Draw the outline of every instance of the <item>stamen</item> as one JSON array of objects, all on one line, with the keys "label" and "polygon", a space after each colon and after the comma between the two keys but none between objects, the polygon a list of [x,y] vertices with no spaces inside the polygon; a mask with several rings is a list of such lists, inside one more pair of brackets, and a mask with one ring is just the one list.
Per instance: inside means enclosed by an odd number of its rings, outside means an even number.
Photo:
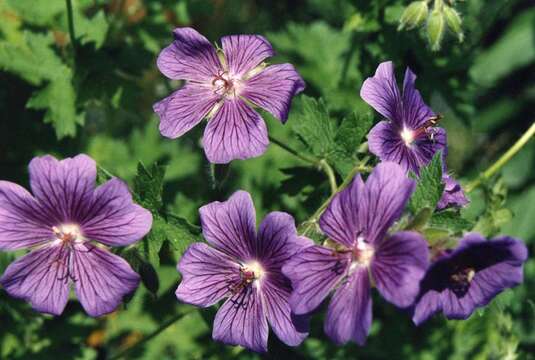
[{"label": "stamen", "polygon": [[475,275],[475,269],[470,267],[466,267],[456,271],[450,276],[451,286],[452,291],[459,297],[463,296],[469,291],[470,284],[473,279]]},{"label": "stamen", "polygon": [[352,271],[358,267],[368,267],[373,259],[374,254],[374,250],[372,246],[366,241],[364,237],[358,235],[356,244],[353,250],[353,260],[350,266],[350,271]]}]

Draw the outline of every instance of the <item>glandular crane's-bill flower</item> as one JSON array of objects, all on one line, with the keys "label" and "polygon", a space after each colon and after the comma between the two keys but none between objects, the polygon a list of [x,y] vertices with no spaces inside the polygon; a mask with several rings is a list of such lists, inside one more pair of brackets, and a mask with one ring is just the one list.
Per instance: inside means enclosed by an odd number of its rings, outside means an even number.
[{"label": "glandular crane's-bill flower", "polygon": [[221,39],[222,49],[215,49],[206,38],[191,28],[176,28],[174,32],[174,41],[160,53],[157,62],[159,70],[170,79],[185,80],[185,85],[174,93],[154,105],[154,110],[160,118],[160,131],[163,136],[170,138],[178,138],[201,122],[205,118],[209,119],[202,140],[207,159],[213,163],[227,163],[235,159],[245,159],[258,156],[264,153],[269,143],[265,122],[252,105],[257,106],[269,112],[284,123],[287,119],[292,98],[304,89],[305,83],[291,64],[279,64],[267,66],[262,62],[275,54],[269,42],[261,35],[236,35],[226,36]]},{"label": "glandular crane's-bill flower", "polygon": [[11,296],[28,301],[36,311],[57,315],[64,311],[72,285],[84,309],[90,316],[98,316],[114,311],[126,295],[134,291],[139,283],[139,277],[125,260],[107,250],[107,247],[124,246],[134,243],[148,233],[152,224],[152,216],[149,211],[133,203],[131,195],[126,184],[121,180],[114,178],[96,188],[96,163],[87,155],[80,155],[60,161],[51,156],[35,157],[29,165],[30,183],[33,195],[18,185],[7,181],[0,181],[0,250],[6,251],[22,249],[31,249],[29,253],[9,265],[0,279],[0,284]]},{"label": "glandular crane's-bill flower", "polygon": [[419,325],[437,312],[441,312],[449,319],[467,319],[476,308],[485,306],[497,295],[508,288],[512,288],[523,281],[523,264],[527,259],[528,254],[526,246],[519,240],[510,237],[504,236],[488,240],[478,233],[471,233],[464,236],[455,250],[444,253],[433,262],[421,284],[421,290],[414,307],[413,321]]},{"label": "glandular crane's-bill flower", "polygon": [[225,202],[213,202],[201,208],[200,213],[203,234],[208,243],[196,243],[191,245],[180,260],[178,270],[182,275],[182,280],[176,292],[177,298],[181,301],[201,307],[209,307],[224,299],[225,301],[218,311],[214,321],[213,339],[227,344],[239,345],[258,352],[267,352],[268,323],[279,339],[289,346],[299,345],[307,335],[307,318],[292,315],[288,301],[291,290],[290,281],[281,273],[281,267],[292,255],[303,247],[309,245],[310,241],[297,235],[294,220],[290,215],[282,212],[272,212],[267,215],[256,232],[256,216],[251,197],[247,192],[238,191]]},{"label": "glandular crane's-bill flower", "polygon": [[333,246],[312,246],[305,248],[290,259],[283,268],[283,273],[290,279],[294,289],[290,298],[291,309],[297,314],[306,314],[317,308],[330,293],[335,291],[328,307],[324,328],[327,335],[335,342],[341,344],[351,340],[361,345],[365,343],[372,321],[371,287],[375,286],[384,299],[402,308],[411,306],[419,291],[420,280],[424,277],[428,262],[427,242],[420,234],[410,231],[402,231],[389,235],[388,230],[400,216],[415,186],[415,182],[407,177],[405,171],[397,163],[383,162],[375,168],[364,184],[359,174],[347,188],[335,196],[320,219],[320,227],[332,242]]}]

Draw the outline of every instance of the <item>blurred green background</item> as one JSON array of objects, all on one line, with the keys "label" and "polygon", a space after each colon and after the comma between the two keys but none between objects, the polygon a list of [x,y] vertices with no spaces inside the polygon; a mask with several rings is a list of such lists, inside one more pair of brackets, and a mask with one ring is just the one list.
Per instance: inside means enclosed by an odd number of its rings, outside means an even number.
[{"label": "blurred green background", "polygon": [[[101,167],[133,184],[138,162],[168,165],[163,184],[165,209],[198,225],[198,208],[210,201],[221,200],[240,188],[252,193],[260,220],[270,210],[288,211],[301,223],[327,198],[330,189],[322,173],[272,144],[264,156],[213,170],[205,159],[200,143],[202,126],[176,141],[162,138],[151,105],[182,84],[168,80],[158,72],[155,61],[159,51],[171,41],[173,27],[192,26],[213,42],[228,34],[250,33],[266,35],[278,53],[273,62],[292,62],[307,82],[306,95],[323,99],[330,112],[330,121],[337,123],[354,112],[365,113],[370,109],[358,96],[361,85],[381,61],[394,60],[399,80],[407,65],[418,75],[417,85],[428,105],[444,115],[443,126],[449,131],[448,169],[464,182],[471,180],[496,160],[535,121],[535,8],[529,0],[467,0],[453,3],[463,19],[464,42],[459,43],[455,34],[445,33],[440,51],[430,51],[425,26],[409,31],[397,31],[399,20],[408,1],[396,0],[255,0],[73,0],[76,45],[70,41],[65,0],[0,0],[0,179],[28,185],[27,165],[34,155],[50,153],[61,158],[87,152]],[[165,242],[159,252],[161,266],[155,266],[160,285],[151,292],[142,285],[125,307],[105,318],[89,319],[76,301],[70,301],[63,316],[54,318],[37,314],[22,302],[10,298],[0,289],[0,359],[107,359],[128,348],[169,320],[179,318],[157,336],[125,355],[130,359],[253,359],[261,356],[211,341],[211,311],[199,311],[178,303],[173,295],[180,277],[174,268],[181,252]],[[525,265],[525,284],[498,297],[486,310],[478,311],[466,322],[446,321],[439,316],[418,328],[411,325],[410,316],[375,297],[373,327],[366,347],[332,345],[322,333],[321,315],[314,316],[311,335],[299,348],[289,349],[270,336],[270,353],[263,358],[355,359],[528,359],[535,358],[535,259]],[[523,238],[532,253],[535,245],[535,144],[533,140],[501,170],[501,176],[470,195],[472,203],[462,214],[471,219],[493,223],[487,234],[507,234]],[[271,135],[301,152],[308,151],[295,134],[301,102],[297,100],[285,127],[263,112]],[[14,254],[0,254],[0,272],[14,259]]]}]

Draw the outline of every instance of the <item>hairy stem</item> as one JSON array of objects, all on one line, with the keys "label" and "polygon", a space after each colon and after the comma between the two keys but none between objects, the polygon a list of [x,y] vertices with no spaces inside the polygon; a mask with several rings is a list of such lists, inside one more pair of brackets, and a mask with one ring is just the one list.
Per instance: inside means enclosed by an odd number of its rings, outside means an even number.
[{"label": "hairy stem", "polygon": [[281,141],[269,135],[269,140],[284,150],[298,158],[303,161],[315,166],[323,171],[326,175],[328,179],[331,188],[331,192],[334,194],[337,188],[336,177],[334,172],[332,168],[325,159],[320,159],[300,154],[298,151],[285,144]]},{"label": "hairy stem", "polygon": [[135,349],[146,343],[164,331],[176,322],[181,319],[191,311],[183,312],[176,315],[165,322],[152,332],[140,340],[129,347],[124,349],[118,353],[109,357],[109,360],[117,360],[122,358],[126,358],[129,353]]},{"label": "hairy stem", "polygon": [[497,161],[486,170],[476,179],[470,183],[466,187],[466,192],[471,192],[480,185],[485,180],[489,179],[494,175],[509,161],[535,136],[535,122],[533,122],[531,126],[526,131]]}]

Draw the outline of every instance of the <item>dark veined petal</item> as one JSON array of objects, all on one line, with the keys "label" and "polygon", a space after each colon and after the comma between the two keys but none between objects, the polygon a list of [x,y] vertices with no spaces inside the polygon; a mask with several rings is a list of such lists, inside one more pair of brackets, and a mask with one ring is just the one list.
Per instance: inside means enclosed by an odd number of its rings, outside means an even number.
[{"label": "dark veined petal", "polygon": [[320,218],[319,223],[322,230],[329,238],[345,246],[350,247],[354,244],[359,228],[358,204],[365,195],[364,190],[364,184],[359,173],[354,178],[349,186],[334,197]]},{"label": "dark veined petal", "polygon": [[162,50],[157,59],[157,65],[160,71],[167,77],[173,79],[180,79],[207,83],[220,72],[222,68],[214,48],[208,40],[194,29],[185,27],[186,28],[176,28],[173,33],[174,37],[173,43]]},{"label": "dark veined petal", "polygon": [[305,84],[303,80],[291,64],[278,64],[269,66],[262,71],[246,81],[243,89],[240,95],[269,112],[278,119],[284,122],[287,120],[291,102],[294,96],[304,90]]},{"label": "dark veined petal", "polygon": [[377,69],[374,76],[366,79],[363,84],[360,93],[361,98],[378,112],[386,118],[400,124],[402,123],[402,101],[396,81],[394,71],[394,67],[392,61],[380,63]]},{"label": "dark veined petal", "polygon": [[340,280],[346,275],[350,260],[348,256],[336,253],[332,250],[319,246],[310,246],[299,252],[287,261],[282,270],[284,275],[290,279],[293,289],[290,299],[291,310],[296,314],[305,314],[309,313],[318,307]]},{"label": "dark veined petal", "polygon": [[30,182],[33,193],[40,205],[55,224],[56,225],[63,223],[77,223],[80,218],[83,217],[88,207],[91,203],[96,180],[96,165],[93,159],[86,155],[82,154],[75,157],[65,159],[60,161],[49,155],[33,158],[29,165]]},{"label": "dark veined petal", "polygon": [[429,130],[434,132],[433,135],[423,136],[415,140],[413,144],[408,148],[410,157],[408,158],[409,162],[409,169],[418,174],[421,167],[428,164],[436,153],[438,150],[442,151],[442,155],[443,163],[445,163],[447,152],[447,135],[445,129],[438,127],[436,127]]},{"label": "dark veined petal", "polygon": [[416,75],[407,67],[405,74],[403,86],[403,104],[404,116],[403,116],[405,124],[414,129],[418,128],[424,125],[428,119],[435,115],[433,111],[425,104],[419,92],[415,86]]},{"label": "dark veined petal", "polygon": [[10,264],[0,279],[0,283],[10,296],[27,300],[35,310],[41,312],[56,315],[60,315],[67,304],[71,280],[69,273],[69,251],[64,247],[60,245],[48,245],[37,250],[33,251]]},{"label": "dark veined petal", "polygon": [[290,281],[280,273],[277,274],[269,274],[267,279],[261,284],[261,293],[264,303],[263,308],[264,308],[270,325],[272,329],[281,341],[290,346],[297,346],[308,336],[308,316],[304,315],[296,315],[292,314],[289,299],[291,291]]},{"label": "dark veined petal", "polygon": [[0,250],[15,250],[29,247],[41,244],[54,238],[52,228],[55,224],[30,193],[18,185],[7,181],[0,181]]},{"label": "dark veined petal", "polygon": [[360,267],[353,272],[338,288],[333,296],[329,305],[324,326],[325,333],[337,344],[343,344],[349,341],[354,341],[360,345],[364,345],[370,329],[372,321],[372,303],[370,289],[371,291],[367,267]]},{"label": "dark veined petal", "polygon": [[227,300],[218,311],[215,318],[212,336],[214,340],[222,342],[229,345],[239,345],[251,350],[258,352],[267,352],[268,328],[268,323],[264,310],[262,300],[258,291],[255,286],[246,286]]},{"label": "dark veined petal", "polygon": [[231,76],[237,77],[241,77],[261,63],[265,59],[274,55],[275,54],[270,43],[262,36],[258,35],[232,35],[222,37],[221,41],[226,61],[226,64]]},{"label": "dark veined petal", "polygon": [[234,99],[226,99],[212,119],[210,119],[204,133],[203,144],[208,160],[213,163],[227,163],[236,159],[246,159],[262,155],[266,150],[269,143],[266,125],[261,116],[241,99],[236,98]]},{"label": "dark veined petal", "polygon": [[128,187],[124,181],[114,178],[99,186],[94,192],[92,201],[92,205],[81,222],[82,232],[86,238],[111,246],[124,246],[129,245],[139,240],[149,232],[152,224],[152,216],[149,211],[134,203]]},{"label": "dark veined petal", "polygon": [[410,231],[402,231],[383,239],[378,245],[372,262],[371,269],[372,277],[378,290],[385,299],[399,307],[408,307],[413,304],[418,294],[420,282],[425,275],[428,265],[428,246],[426,241],[419,233]]},{"label": "dark veined petal", "polygon": [[[523,264],[527,259],[528,254],[526,246],[519,240],[509,237],[498,237],[488,241],[478,233],[469,233],[463,238],[457,248],[453,252],[442,257],[431,266],[421,284],[420,294],[415,306],[413,320],[416,324],[422,323],[435,313],[441,310],[448,319],[467,319],[477,307],[485,306],[498,294],[508,288],[512,288],[523,281]],[[469,274],[469,278],[465,278],[464,288],[460,288],[453,280],[454,275],[458,276],[460,270],[465,270],[465,276]]]},{"label": "dark veined petal", "polygon": [[254,258],[254,244],[256,240],[255,228],[256,222],[256,215],[253,203],[250,194],[244,191],[237,191],[225,202],[216,201],[201,207],[199,211],[200,215],[203,234],[204,238],[211,244],[218,249],[242,261],[246,261]]},{"label": "dark veined petal", "polygon": [[139,275],[133,271],[129,264],[122,258],[96,246],[87,243],[82,245],[76,245],[75,249],[72,253],[72,267],[73,279],[77,296],[88,315],[96,317],[112,312],[120,305],[124,296],[131,293],[137,289],[140,281]]},{"label": "dark veined petal", "polygon": [[162,100],[154,104],[153,108],[160,118],[159,130],[162,135],[168,138],[174,139],[183,135],[201,122],[202,119],[207,116],[221,98],[221,96],[217,95],[208,87],[199,86],[198,84],[187,84],[181,88]]},{"label": "dark veined petal", "polygon": [[275,269],[279,272],[283,263],[294,254],[305,247],[313,244],[311,240],[297,235],[294,218],[289,214],[282,212],[270,212],[264,219],[260,225],[258,231],[257,240],[254,244],[255,257],[259,259],[271,269]]},{"label": "dark veined petal", "polygon": [[203,243],[195,243],[189,247],[182,257],[177,268],[183,277],[177,289],[175,294],[180,301],[202,307],[207,307],[213,305],[230,293],[232,289],[231,286],[240,280],[239,265],[235,259]]},{"label": "dark veined petal", "polygon": [[381,239],[386,233],[390,226],[399,218],[415,187],[415,181],[408,178],[406,172],[397,164],[390,162],[383,162],[376,166],[368,178],[365,185],[365,194],[358,204],[359,228],[362,229],[365,239],[371,243]]}]

